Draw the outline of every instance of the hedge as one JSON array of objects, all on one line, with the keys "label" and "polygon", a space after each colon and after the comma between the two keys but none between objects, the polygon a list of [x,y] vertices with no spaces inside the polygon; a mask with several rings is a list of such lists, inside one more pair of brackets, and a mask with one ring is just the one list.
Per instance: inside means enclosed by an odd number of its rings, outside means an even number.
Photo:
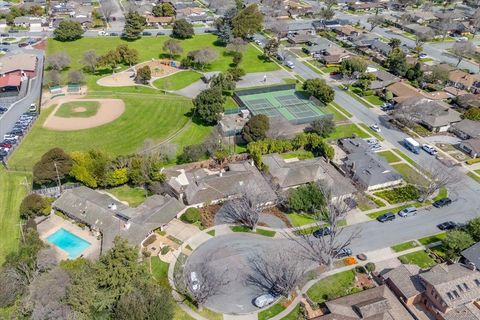
[{"label": "hedge", "polygon": [[201,213],[199,209],[195,208],[188,208],[185,213],[180,216],[180,220],[184,222],[192,224],[201,220]]}]

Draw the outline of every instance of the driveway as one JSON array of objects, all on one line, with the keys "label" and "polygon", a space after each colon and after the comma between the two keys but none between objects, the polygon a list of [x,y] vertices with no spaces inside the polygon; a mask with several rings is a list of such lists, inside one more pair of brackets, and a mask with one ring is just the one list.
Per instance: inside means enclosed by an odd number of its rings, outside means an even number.
[{"label": "driveway", "polygon": [[172,236],[184,242],[188,239],[196,235],[196,234],[201,232],[198,228],[190,224],[187,224],[177,219],[173,219],[172,221],[167,224],[164,228],[164,230],[167,234]]}]

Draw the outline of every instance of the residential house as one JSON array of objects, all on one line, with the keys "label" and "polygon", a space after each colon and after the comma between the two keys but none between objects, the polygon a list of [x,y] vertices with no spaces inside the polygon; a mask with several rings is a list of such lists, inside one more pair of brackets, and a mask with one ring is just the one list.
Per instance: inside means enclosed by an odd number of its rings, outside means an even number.
[{"label": "residential house", "polygon": [[[473,158],[477,158],[480,157],[480,138],[474,138],[466,140],[462,141],[459,145],[460,150],[461,149]],[[480,123],[477,122],[477,126],[480,126]]]},{"label": "residential house", "polygon": [[254,165],[248,161],[243,161],[229,164],[225,170],[217,171],[212,171],[205,168],[193,168],[182,166],[172,167],[165,169],[168,185],[172,194],[189,205],[194,205],[199,207],[237,197],[244,193],[247,188],[250,191],[255,191],[258,197],[256,200],[258,205],[263,206],[269,206],[274,204],[276,200],[276,194],[262,175]]},{"label": "residential house", "polygon": [[447,30],[447,34],[452,35],[461,35],[465,34],[468,30],[468,27],[463,23],[459,21],[452,21],[450,16],[448,19],[453,22],[438,21],[434,21],[428,25],[434,30],[434,32],[443,36],[443,35],[446,29]]},{"label": "residential house", "polygon": [[449,72],[448,79],[449,84],[457,88],[458,88],[473,92],[473,93],[480,92],[480,74],[470,74],[465,72],[461,70],[456,69]]},{"label": "residential house", "polygon": [[477,270],[480,266],[480,242],[478,242],[463,251],[462,250],[461,255],[466,265],[474,266]]},{"label": "residential house", "polygon": [[311,43],[311,41],[315,38],[308,32],[300,32],[298,33],[291,33],[287,35],[287,39],[290,43],[298,45],[299,44]]},{"label": "residential house", "polygon": [[419,270],[414,266],[401,266],[386,272],[381,276],[392,290],[405,304],[408,307],[418,303],[423,305],[435,319],[442,320],[480,320],[480,306],[477,301],[480,296],[480,273],[473,268],[459,263],[449,265],[445,264],[440,264],[433,267],[429,270],[423,272]]},{"label": "residential house", "polygon": [[339,25],[341,26],[333,27],[332,30],[341,37],[345,37],[346,38],[354,36],[357,36],[362,32],[350,25]]},{"label": "residential house", "polygon": [[362,34],[354,35],[351,36],[347,39],[357,48],[370,48],[372,44],[375,40],[378,40],[378,36],[371,33],[360,33]]},{"label": "residential house", "polygon": [[411,21],[415,21],[420,24],[429,23],[438,19],[433,12],[429,11],[418,10],[413,12],[412,12],[409,14],[411,19]]},{"label": "residential house", "polygon": [[394,83],[399,81],[401,79],[400,78],[386,71],[382,70],[378,70],[372,73],[376,76],[376,79],[372,81],[369,87],[370,89],[377,90],[382,90]]},{"label": "residential house", "polygon": [[375,51],[380,53],[385,56],[389,56],[388,55],[392,49],[392,48],[389,44],[384,42],[377,39],[373,40],[370,46],[371,49]]},{"label": "residential house", "polygon": [[268,166],[268,173],[272,182],[283,190],[296,187],[307,183],[320,181],[331,187],[335,196],[350,197],[356,190],[349,180],[341,174],[330,164],[321,158],[316,158],[303,160],[293,159],[285,160],[278,154],[269,154],[262,157],[262,162]]},{"label": "residential house", "polygon": [[309,4],[298,0],[288,0],[284,2],[284,4],[287,8],[287,10],[290,15],[290,16],[295,17],[302,15],[310,15],[314,13],[313,7]]},{"label": "residential house", "polygon": [[344,320],[367,319],[410,320],[415,319],[399,301],[387,286],[382,285],[361,292],[345,296],[334,300],[328,301],[325,304],[329,312],[324,315],[313,318],[315,320]]},{"label": "residential house", "polygon": [[353,138],[339,140],[339,145],[347,154],[346,158],[343,159],[343,169],[350,178],[362,188],[368,190],[373,190],[397,185],[403,182],[402,176],[382,158],[378,156],[370,150],[369,146],[363,139]]},{"label": "residential house", "polygon": [[452,125],[450,129],[450,131],[462,139],[480,138],[480,122],[472,120],[466,119],[464,119],[459,122]]},{"label": "residential house", "polygon": [[347,6],[348,9],[354,11],[371,11],[379,9],[383,9],[387,7],[387,4],[379,2],[355,2],[353,3],[349,3]]},{"label": "residential house", "polygon": [[339,26],[346,25],[350,24],[349,20],[343,19],[337,19],[327,20],[321,19],[323,20],[316,20],[312,23],[315,29],[317,30],[332,29]]},{"label": "residential house", "polygon": [[435,34],[434,30],[432,28],[415,23],[412,24],[404,25],[403,29],[408,32],[411,33],[415,34],[417,36],[429,38],[433,38]]},{"label": "residential house", "polygon": [[21,17],[18,17],[14,18],[14,22],[13,22],[16,27],[28,28],[29,30],[33,31],[42,29],[42,19],[37,17],[19,16]]},{"label": "residential house", "polygon": [[146,18],[146,22],[148,26],[152,26],[156,27],[160,26],[164,26],[168,25],[172,23],[174,18],[172,17],[156,17],[152,15],[147,15]]},{"label": "residential house", "polygon": [[52,203],[52,208],[61,212],[73,219],[89,226],[91,230],[102,233],[102,252],[104,252],[112,247],[115,237],[120,236],[124,238],[132,245],[140,245],[154,229],[161,228],[170,222],[173,218],[178,217],[183,211],[185,206],[179,201],[173,197],[169,196],[154,195],[149,197],[138,207],[132,208],[118,201],[106,194],[98,192],[92,189],[83,186],[78,188],[67,190],[56,200]]},{"label": "residential house", "polygon": [[312,35],[315,35],[315,29],[313,26],[313,21],[303,20],[296,20],[287,24],[287,33],[300,33],[298,32],[308,33]]},{"label": "residential house", "polygon": [[329,40],[324,38],[319,37],[315,37],[315,38],[311,40],[312,45],[303,48],[302,50],[306,53],[316,58],[322,56],[325,51],[326,50],[331,47],[338,47],[338,46]]},{"label": "residential house", "polygon": [[447,132],[451,125],[461,121],[461,114],[453,109],[447,104],[441,101],[436,101],[428,99],[424,97],[411,97],[404,100],[396,107],[405,111],[411,114],[415,115],[419,124],[421,124],[429,130],[435,132]]},{"label": "residential house", "polygon": [[327,65],[330,64],[338,64],[340,63],[345,59],[354,55],[350,52],[340,47],[336,46],[330,46],[323,51],[322,54],[317,57],[316,58],[321,62]]},{"label": "residential house", "polygon": [[407,99],[414,97],[422,98],[426,98],[432,100],[444,100],[450,98],[449,94],[443,91],[431,92],[425,92],[412,86],[404,81],[401,81],[394,83],[387,87],[387,90],[391,92],[394,96],[394,100],[396,103],[400,103]]}]

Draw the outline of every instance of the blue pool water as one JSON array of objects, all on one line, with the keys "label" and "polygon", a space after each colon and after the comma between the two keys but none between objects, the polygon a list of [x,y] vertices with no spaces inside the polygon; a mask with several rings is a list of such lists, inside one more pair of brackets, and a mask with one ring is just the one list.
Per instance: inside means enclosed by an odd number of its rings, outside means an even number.
[{"label": "blue pool water", "polygon": [[47,241],[53,244],[64,251],[68,253],[68,259],[74,259],[81,255],[81,253],[87,249],[91,244],[83,239],[62,228],[61,228],[47,238]]}]

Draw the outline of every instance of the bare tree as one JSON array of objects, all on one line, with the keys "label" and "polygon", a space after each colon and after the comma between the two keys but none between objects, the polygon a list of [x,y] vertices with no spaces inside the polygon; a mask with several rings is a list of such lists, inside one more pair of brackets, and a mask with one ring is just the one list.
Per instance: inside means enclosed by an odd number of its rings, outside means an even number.
[{"label": "bare tree", "polygon": [[65,53],[63,52],[59,52],[48,57],[47,60],[47,68],[51,70],[55,70],[60,71],[66,69],[70,64],[70,60],[69,56]]},{"label": "bare tree", "polygon": [[24,280],[26,280],[15,268],[7,266],[1,269],[0,272],[0,307],[3,308],[13,304],[17,298],[27,290],[29,284]]},{"label": "bare tree", "polygon": [[77,70],[74,70],[68,73],[68,79],[69,83],[74,84],[81,84],[85,82],[85,77],[83,73],[81,71]]},{"label": "bare tree", "polygon": [[470,27],[471,27],[474,34],[475,34],[480,31],[480,8],[477,8],[474,13],[470,20]]},{"label": "bare tree", "polygon": [[49,86],[55,86],[60,85],[61,81],[60,74],[57,70],[52,70],[48,72],[47,72],[45,76],[45,83]]},{"label": "bare tree", "polygon": [[470,41],[462,41],[460,42],[455,42],[453,46],[452,47],[452,53],[456,55],[458,59],[457,65],[455,66],[458,66],[464,58],[466,56],[470,56],[476,53],[476,46]]},{"label": "bare tree", "polygon": [[248,260],[251,271],[247,276],[246,283],[258,287],[263,291],[268,292],[276,296],[282,296],[289,298],[292,292],[299,284],[304,277],[306,269],[305,262],[292,252],[283,250],[276,252],[268,252],[257,253]]},{"label": "bare tree", "polygon": [[455,170],[433,165],[425,172],[427,178],[423,183],[419,183],[414,185],[419,189],[422,201],[425,201],[432,197],[436,192],[443,188],[446,188],[453,185],[461,180],[461,178]]},{"label": "bare tree", "polygon": [[430,29],[430,31],[416,35],[415,40],[415,46],[413,50],[414,50],[416,54],[420,54],[423,50],[423,44],[428,41],[432,39],[434,36],[433,30],[432,32]]},{"label": "bare tree", "polygon": [[115,6],[112,2],[108,1],[103,1],[101,6],[101,10],[106,21],[109,22],[112,16],[112,15],[115,11]]},{"label": "bare tree", "polygon": [[40,273],[41,272],[45,272],[50,270],[54,268],[58,263],[55,250],[52,248],[48,247],[43,249],[38,252],[37,257],[37,267]]},{"label": "bare tree", "polygon": [[285,61],[292,57],[292,54],[285,46],[281,45],[278,49],[277,54],[281,61]]},{"label": "bare tree", "polygon": [[369,17],[367,21],[370,23],[371,27],[370,26],[370,31],[373,31],[374,28],[384,23],[385,19],[385,17],[381,15],[376,14],[370,17]]},{"label": "bare tree", "polygon": [[254,187],[246,187],[241,197],[227,201],[217,214],[216,223],[230,223],[243,225],[255,230],[256,226],[258,223],[262,209],[258,205],[256,198],[261,191]]},{"label": "bare tree", "polygon": [[339,2],[336,0],[325,0],[324,2],[328,9],[330,9]]},{"label": "bare tree", "polygon": [[97,55],[95,50],[89,50],[85,52],[84,52],[82,57],[82,61],[84,66],[84,70],[88,72],[95,72],[98,62],[98,55]]},{"label": "bare tree", "polygon": [[439,19],[437,23],[438,28],[441,32],[442,36],[442,40],[444,41],[451,27],[452,19],[451,15],[447,15],[443,14]]},{"label": "bare tree", "polygon": [[210,63],[218,57],[218,53],[212,48],[205,48],[203,49],[202,49],[190,52],[191,57],[192,57],[194,62],[201,67],[203,71],[204,67]]},{"label": "bare tree", "polygon": [[227,269],[222,266],[222,270],[214,269],[212,267],[209,263],[215,260],[215,253],[211,253],[208,257],[203,258],[201,263],[194,265],[188,264],[183,271],[183,282],[184,288],[176,288],[184,291],[187,294],[194,300],[200,310],[208,299],[222,292],[223,288],[230,283],[228,276],[228,267]]},{"label": "bare tree", "polygon": [[164,43],[163,48],[163,49],[169,52],[170,56],[170,57],[173,61],[174,56],[179,54],[183,52],[183,49],[179,41],[174,39],[169,39]]},{"label": "bare tree", "polygon": [[285,236],[292,241],[298,246],[298,252],[303,258],[328,267],[332,268],[334,260],[338,255],[341,250],[347,248],[351,244],[353,240],[359,236],[360,229],[354,229],[348,235],[345,228],[341,228],[341,224],[350,208],[344,200],[346,200],[343,196],[337,197],[333,197],[333,187],[320,184],[320,189],[326,200],[326,205],[318,210],[317,217],[318,221],[317,226],[321,228],[328,226],[330,234],[316,237],[312,235],[310,229],[297,228],[291,233],[285,233]]},{"label": "bare tree", "polygon": [[335,11],[330,8],[321,8],[318,13],[319,18],[326,20],[328,20],[332,19],[335,15]]},{"label": "bare tree", "polygon": [[246,43],[242,38],[236,37],[238,38],[233,38],[227,45],[226,49],[231,52],[236,52],[240,53],[244,51],[246,47]]}]

